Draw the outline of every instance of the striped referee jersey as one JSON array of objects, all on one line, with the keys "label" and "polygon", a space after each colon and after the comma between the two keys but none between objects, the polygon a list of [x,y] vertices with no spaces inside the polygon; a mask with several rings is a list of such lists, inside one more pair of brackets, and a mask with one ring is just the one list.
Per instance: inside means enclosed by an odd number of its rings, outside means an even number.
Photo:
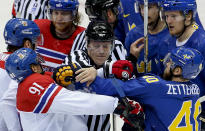
[{"label": "striped referee jersey", "polygon": [[[90,58],[87,52],[86,46],[85,31],[84,31],[77,35],[77,36],[73,44],[70,55],[67,55],[69,56],[65,58],[64,64],[67,64],[71,62],[77,62],[82,67],[92,66],[96,67],[95,64]],[[85,119],[87,122],[88,131],[109,131],[110,129],[110,115],[108,114],[104,115],[91,115],[85,116]],[[125,60],[127,53],[124,47],[120,41],[116,40],[115,39],[114,49],[113,49],[111,57],[110,56],[111,61],[121,60]],[[98,69],[98,75],[100,74],[101,77],[106,77],[102,67],[101,69]]]},{"label": "striped referee jersey", "polygon": [[47,17],[48,4],[48,0],[15,0],[14,2],[12,16],[18,18],[22,18],[31,20],[40,19],[46,19]]}]

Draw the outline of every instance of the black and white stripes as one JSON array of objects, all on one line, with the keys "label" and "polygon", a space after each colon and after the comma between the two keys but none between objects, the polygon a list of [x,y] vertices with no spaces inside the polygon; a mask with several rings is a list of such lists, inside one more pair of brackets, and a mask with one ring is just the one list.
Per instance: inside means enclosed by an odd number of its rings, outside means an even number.
[{"label": "black and white stripes", "polygon": [[14,8],[15,10],[16,16],[13,16],[13,17],[29,19],[30,20],[40,19],[44,19],[47,18],[48,2],[48,0],[15,0],[14,4]]},{"label": "black and white stripes", "polygon": [[[127,53],[123,45],[120,41],[116,40],[115,41],[114,46],[115,46],[112,53],[112,59],[113,61],[118,60],[125,60],[125,58],[127,54]],[[81,50],[81,49],[85,50],[86,48],[86,42],[85,35],[85,31],[81,32],[83,33],[78,34],[73,44],[71,51],[72,52],[76,50]]]},{"label": "black and white stripes", "polygon": [[[81,67],[94,66],[96,66],[95,65],[88,55],[86,48],[86,44],[85,31],[81,32],[83,33],[78,34],[73,44],[70,55],[65,59],[64,64],[67,64],[71,62],[75,62],[79,63]],[[87,123],[88,131],[109,131],[110,127],[110,116],[109,114],[105,115],[93,115],[85,116]],[[125,60],[126,58],[127,53],[124,47],[120,41],[116,40],[115,39],[114,47],[112,53],[111,59],[112,61],[121,60]],[[105,77],[104,73],[102,73],[104,76]]]}]

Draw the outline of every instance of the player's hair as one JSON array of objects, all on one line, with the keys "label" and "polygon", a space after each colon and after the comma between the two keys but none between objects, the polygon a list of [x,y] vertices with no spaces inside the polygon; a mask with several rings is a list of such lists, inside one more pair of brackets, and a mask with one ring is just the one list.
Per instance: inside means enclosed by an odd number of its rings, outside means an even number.
[{"label": "player's hair", "polygon": [[[48,14],[51,14],[52,10],[57,10],[68,11],[72,11],[73,15],[74,16],[76,17],[74,19],[73,22],[76,26],[77,25],[79,24],[80,20],[80,16],[78,12],[79,3],[78,0],[50,0],[49,3],[49,9]],[[47,17],[50,18],[50,16]]]}]

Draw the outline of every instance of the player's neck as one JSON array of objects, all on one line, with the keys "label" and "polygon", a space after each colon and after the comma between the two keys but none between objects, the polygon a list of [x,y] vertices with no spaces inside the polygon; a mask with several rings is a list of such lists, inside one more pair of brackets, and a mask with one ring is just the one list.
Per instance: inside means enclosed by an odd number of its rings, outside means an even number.
[{"label": "player's neck", "polygon": [[160,32],[166,27],[166,23],[164,22],[165,21],[160,19],[157,24],[156,28],[155,28],[151,30],[149,30],[149,33],[152,34],[156,34]]},{"label": "player's neck", "polygon": [[68,38],[72,35],[75,30],[75,26],[71,26],[70,28],[65,30],[66,31],[61,31],[55,30],[56,36],[60,38]]},{"label": "player's neck", "polygon": [[188,26],[184,32],[178,39],[179,42],[182,42],[186,40],[191,37],[192,34],[196,31],[193,27],[192,24]]},{"label": "player's neck", "polygon": [[189,81],[189,80],[179,77],[174,77],[173,75],[172,80],[172,81],[181,82],[185,82]]}]

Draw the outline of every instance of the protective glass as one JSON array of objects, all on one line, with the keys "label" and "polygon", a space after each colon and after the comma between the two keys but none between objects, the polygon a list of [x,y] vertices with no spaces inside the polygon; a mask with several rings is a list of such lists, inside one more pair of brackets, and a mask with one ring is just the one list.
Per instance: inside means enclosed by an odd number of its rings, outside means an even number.
[{"label": "protective glass", "polygon": [[164,20],[167,21],[174,21],[179,22],[177,21],[182,21],[186,18],[182,15],[177,15],[171,12],[175,12],[173,11],[165,11],[167,12],[163,12],[162,15]]},{"label": "protective glass", "polygon": [[36,62],[39,64],[45,63],[45,61],[43,57],[44,56],[42,56],[38,53],[37,52]]},{"label": "protective glass", "polygon": [[33,38],[33,42],[32,40],[33,44],[37,45],[38,46],[43,46],[44,42],[44,39],[43,34],[40,34],[39,36],[34,39]]},{"label": "protective glass", "polygon": [[56,10],[52,10],[48,11],[48,19],[52,21],[65,22],[69,22],[74,20],[76,16],[77,12],[78,11],[70,11]]},{"label": "protective glass", "polygon": [[103,52],[101,51],[107,52],[111,52],[113,48],[113,41],[97,41],[91,40],[89,44],[89,45],[88,49],[93,51],[96,52]]}]

